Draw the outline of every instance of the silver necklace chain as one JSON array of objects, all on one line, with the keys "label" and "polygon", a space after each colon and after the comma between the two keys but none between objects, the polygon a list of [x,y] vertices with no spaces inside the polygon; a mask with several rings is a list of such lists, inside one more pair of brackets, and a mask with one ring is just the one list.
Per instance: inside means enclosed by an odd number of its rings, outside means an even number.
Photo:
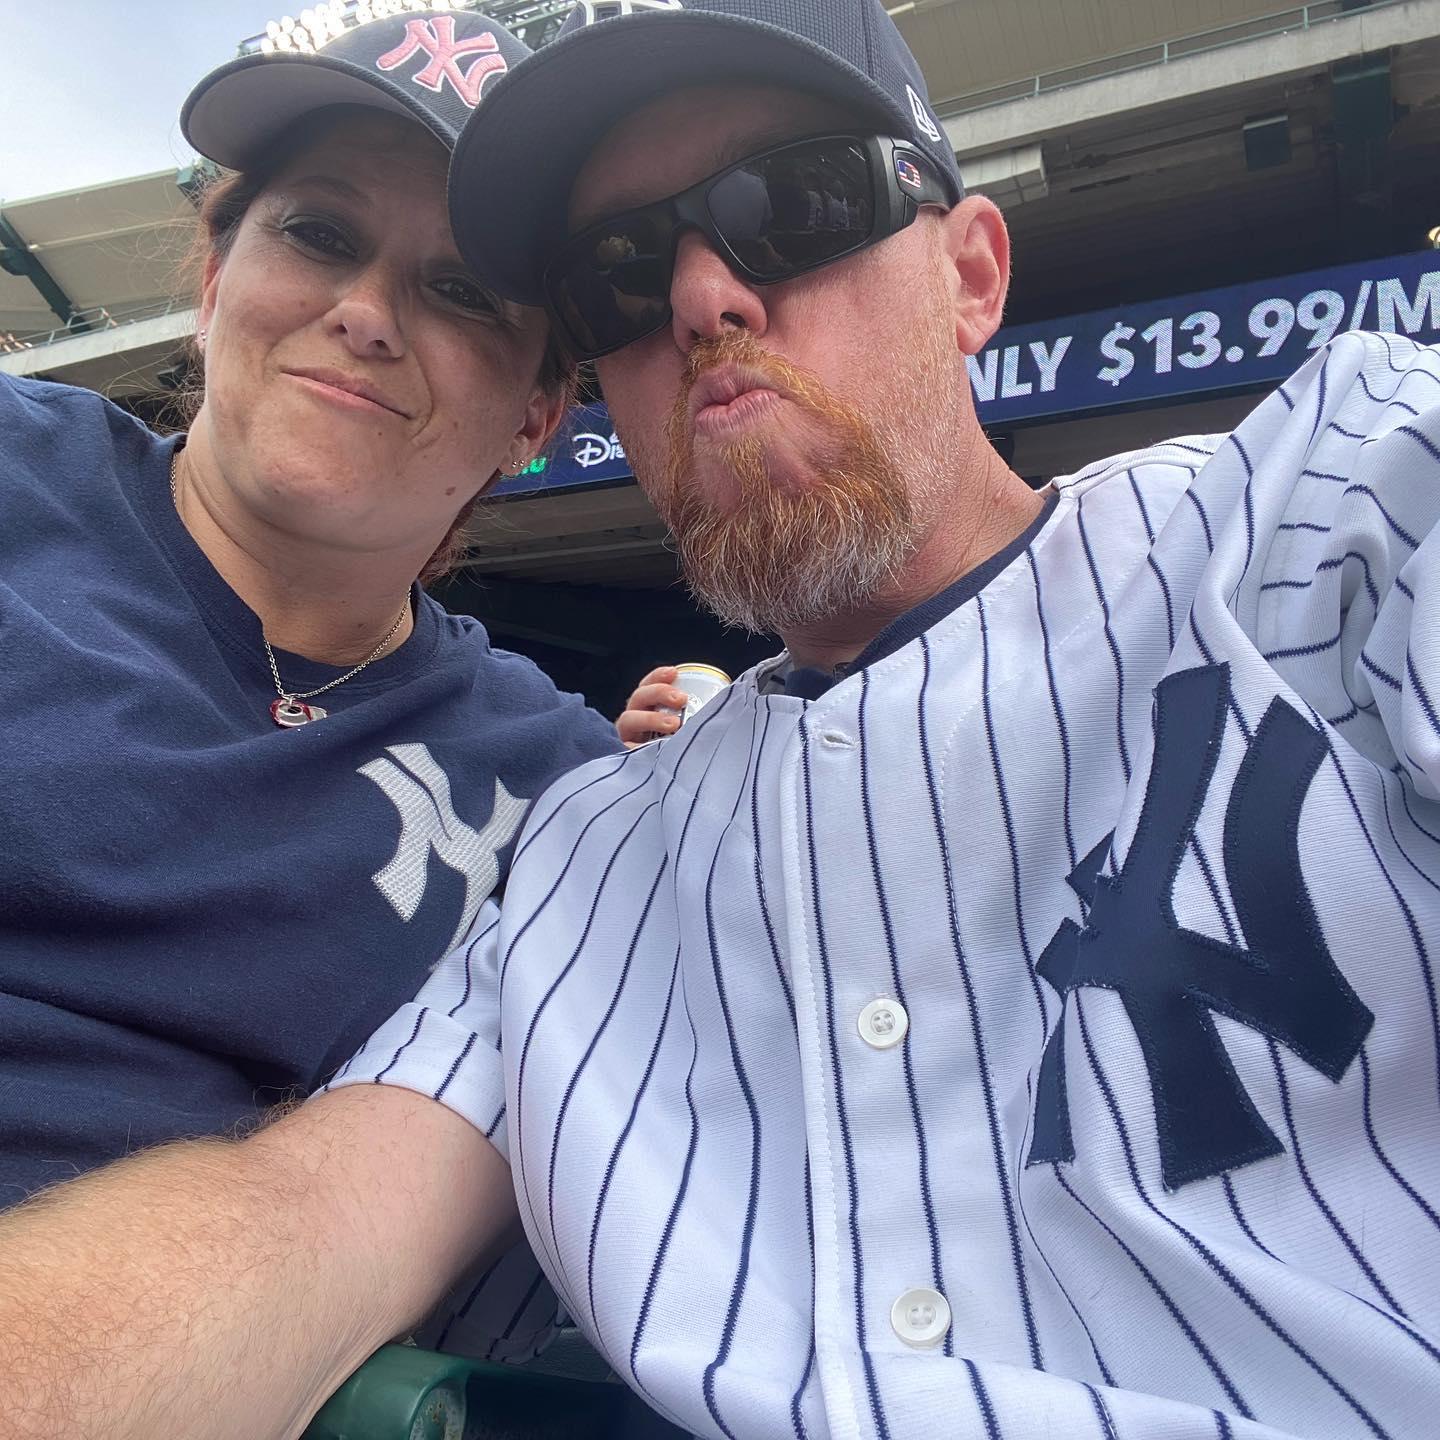
[{"label": "silver necklace chain", "polygon": [[366,658],[343,675],[307,692],[287,691],[282,683],[273,651],[267,639],[262,638],[277,693],[283,699],[294,701],[308,700],[340,685],[357,675],[379,657],[399,630],[408,611],[409,599],[408,594],[405,604],[384,638]]},{"label": "silver necklace chain", "polygon": [[[288,691],[283,685],[274,653],[262,630],[262,640],[278,699],[271,707],[272,716],[282,725],[305,723],[298,713],[303,708],[298,703],[315,697],[337,687],[353,678],[381,656],[401,627],[409,609],[410,600],[407,592],[404,604],[389,630],[368,656],[343,675],[307,692]],[[170,470],[170,487],[173,503],[179,513],[178,476],[180,448],[173,455]],[[326,712],[315,706],[313,716],[307,714],[305,718],[322,718]],[[283,721],[275,706],[281,706],[283,713],[295,718]]]}]

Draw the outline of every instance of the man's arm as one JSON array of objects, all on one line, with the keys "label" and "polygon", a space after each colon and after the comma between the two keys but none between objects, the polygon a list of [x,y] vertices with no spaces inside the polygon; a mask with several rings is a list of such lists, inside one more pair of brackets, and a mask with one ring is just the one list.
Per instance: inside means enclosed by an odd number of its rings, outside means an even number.
[{"label": "man's arm", "polygon": [[152,1150],[58,1188],[0,1218],[0,1437],[6,1440],[59,1436],[113,1440],[204,1435],[209,1440],[268,1440],[298,1436],[325,1400],[377,1347],[418,1322],[463,1268],[510,1239],[517,1215],[508,1167],[482,1134],[445,1107],[408,1090],[364,1085],[316,1098],[245,1141],[195,1141]]}]

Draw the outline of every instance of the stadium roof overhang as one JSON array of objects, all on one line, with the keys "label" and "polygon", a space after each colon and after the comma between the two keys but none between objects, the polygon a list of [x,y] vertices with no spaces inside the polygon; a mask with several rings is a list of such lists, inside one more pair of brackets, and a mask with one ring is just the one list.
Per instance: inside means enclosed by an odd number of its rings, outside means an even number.
[{"label": "stadium roof overhang", "polygon": [[[166,171],[4,204],[0,213],[0,351],[14,352],[25,346],[60,341],[189,306],[189,298],[180,292],[178,274],[193,234],[194,210],[186,194],[191,172]],[[154,377],[141,373],[130,388],[140,388]],[[47,357],[47,368],[65,358],[62,350]]]}]

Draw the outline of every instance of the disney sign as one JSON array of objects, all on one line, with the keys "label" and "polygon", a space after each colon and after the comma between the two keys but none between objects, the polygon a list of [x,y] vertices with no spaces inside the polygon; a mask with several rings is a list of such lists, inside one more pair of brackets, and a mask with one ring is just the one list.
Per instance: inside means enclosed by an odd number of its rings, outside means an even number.
[{"label": "disney sign", "polygon": [[575,435],[572,444],[572,455],[575,462],[585,470],[612,461],[625,459],[625,452],[613,429],[608,436],[598,433],[586,432]]},{"label": "disney sign", "polygon": [[522,495],[540,490],[551,491],[577,486],[603,485],[629,478],[631,471],[623,448],[604,404],[593,404],[573,409],[552,445],[549,457],[537,466],[535,462],[517,477],[504,479],[491,493]]}]

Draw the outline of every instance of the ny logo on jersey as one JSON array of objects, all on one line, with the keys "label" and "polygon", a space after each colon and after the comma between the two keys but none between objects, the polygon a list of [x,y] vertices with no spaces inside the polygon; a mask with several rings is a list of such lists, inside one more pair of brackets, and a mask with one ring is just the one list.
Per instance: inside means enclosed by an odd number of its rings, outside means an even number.
[{"label": "ny logo on jersey", "polygon": [[461,820],[453,808],[448,778],[422,743],[389,746],[385,755],[361,767],[358,772],[374,782],[399,811],[401,830],[394,857],[371,878],[404,922],[412,920],[424,898],[430,852],[465,879],[466,893],[462,914],[444,954],[454,948],[473,921],[483,901],[492,893],[499,877],[498,853],[508,843],[523,818],[528,800],[511,796],[497,776],[490,818],[478,832]]},{"label": "ny logo on jersey", "polygon": [[[1117,992],[1136,1033],[1152,1086],[1163,1181],[1169,1190],[1284,1151],[1236,1074],[1211,1017],[1218,1012],[1275,1040],[1332,1081],[1338,1081],[1358,1052],[1374,1020],[1331,958],[1301,875],[1298,834],[1301,805],[1328,747],[1321,734],[1279,697],[1272,701],[1245,753],[1227,804],[1223,835],[1224,872],[1245,945],[1229,944],[1181,927],[1175,915],[1172,892],[1219,757],[1230,693],[1227,665],[1200,667],[1169,676],[1158,686],[1154,756],[1141,815],[1125,861],[1113,878],[1100,875],[1110,836],[1080,862],[1069,878],[1086,911],[1083,928],[1067,918],[1046,947],[1036,969],[1065,998],[1086,986]],[[1075,1159],[1065,1090],[1064,1013],[1042,1054],[1029,1164]]]},{"label": "ny logo on jersey", "polygon": [[[438,94],[447,80],[469,108],[474,109],[480,101],[483,85],[487,79],[508,69],[507,61],[499,54],[496,36],[487,32],[456,41],[454,16],[439,16],[432,20],[411,20],[407,22],[405,38],[394,48],[377,58],[377,67],[383,71],[395,69],[420,51],[429,57],[427,64],[411,77],[414,82]],[[478,53],[478,58],[463,72],[456,58]]]}]

